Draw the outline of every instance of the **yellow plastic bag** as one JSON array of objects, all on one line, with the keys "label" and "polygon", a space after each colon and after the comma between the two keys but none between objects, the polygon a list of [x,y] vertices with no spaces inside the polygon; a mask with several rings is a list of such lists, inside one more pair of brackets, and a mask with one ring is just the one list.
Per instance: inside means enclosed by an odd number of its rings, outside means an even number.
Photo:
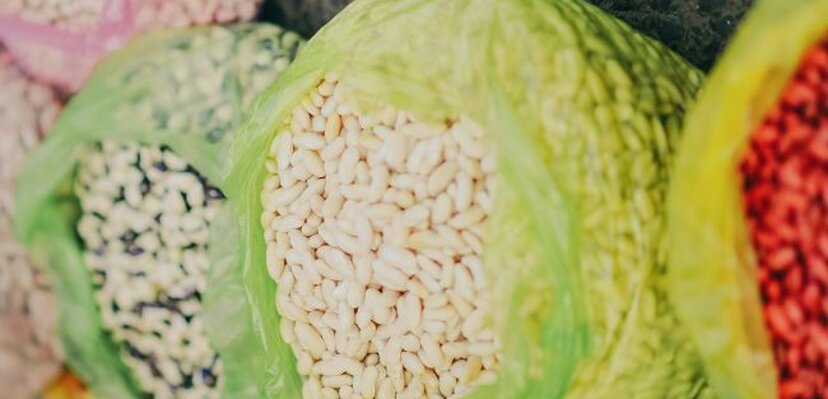
[{"label": "yellow plastic bag", "polygon": [[727,398],[777,398],[776,372],[763,321],[756,272],[756,263],[746,225],[742,203],[742,187],[738,167],[751,133],[777,99],[806,50],[825,34],[828,24],[828,0],[769,0],[760,2],[747,18],[704,87],[697,104],[688,117],[669,196],[670,266],[670,292],[679,314],[702,354],[711,382],[721,396]]}]

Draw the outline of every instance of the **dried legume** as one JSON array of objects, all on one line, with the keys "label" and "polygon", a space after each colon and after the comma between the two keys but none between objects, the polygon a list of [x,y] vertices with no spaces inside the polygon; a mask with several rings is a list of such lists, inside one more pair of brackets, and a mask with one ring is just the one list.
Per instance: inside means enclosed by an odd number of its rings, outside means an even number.
[{"label": "dried legume", "polygon": [[741,164],[745,211],[759,265],[759,286],[764,308],[765,323],[770,333],[778,372],[780,398],[810,398],[828,395],[828,383],[825,372],[828,367],[828,309],[826,299],[828,286],[828,239],[824,223],[828,195],[825,168],[828,162],[828,91],[826,84],[828,73],[828,39],[823,39],[807,53],[777,103],[751,135],[750,142]]},{"label": "dried legume", "polygon": [[414,116],[388,107],[376,116],[353,112],[339,91],[336,76],[328,75],[296,110],[272,143],[269,162],[273,162],[261,198],[265,210],[261,217],[267,243],[267,266],[271,277],[279,284],[275,305],[281,314],[282,337],[295,351],[299,373],[306,378],[303,389],[304,398],[333,397],[454,397],[495,380],[499,361],[499,344],[488,322],[489,302],[481,263],[480,228],[490,210],[476,198],[491,198],[495,191],[494,174],[481,172],[481,163],[492,163],[481,129],[463,117],[433,126],[417,121]]}]

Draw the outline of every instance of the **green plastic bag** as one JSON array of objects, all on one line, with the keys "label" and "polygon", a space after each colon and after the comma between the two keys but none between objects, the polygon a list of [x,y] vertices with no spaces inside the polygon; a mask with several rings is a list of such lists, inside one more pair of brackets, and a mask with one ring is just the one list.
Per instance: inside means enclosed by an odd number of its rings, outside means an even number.
[{"label": "green plastic bag", "polygon": [[[139,38],[101,64],[82,90],[65,109],[48,139],[27,161],[18,181],[17,200],[17,234],[35,255],[35,260],[54,282],[60,308],[59,328],[69,365],[99,398],[122,398],[143,397],[133,376],[119,356],[120,350],[104,329],[94,295],[91,274],[84,261],[82,244],[75,231],[79,208],[71,188],[79,163],[98,142],[105,140],[167,146],[209,179],[219,181],[224,152],[244,110],[251,104],[254,96],[270,83],[295,55],[301,42],[298,36],[271,25],[243,25],[229,28],[209,27],[166,31]],[[204,117],[220,107],[232,110],[230,122]],[[233,384],[229,381],[225,386],[231,397]],[[221,340],[223,330],[211,331]],[[229,355],[225,362],[233,363]]]},{"label": "green plastic bag", "polygon": [[[226,373],[246,376],[255,389],[248,397],[299,398],[302,384],[290,347],[281,340],[274,298],[277,288],[266,271],[260,200],[268,149],[282,122],[327,73],[335,72],[347,99],[366,113],[390,105],[430,122],[463,115],[482,125],[497,151],[499,175],[497,209],[488,222],[484,258],[495,306],[493,317],[504,351],[498,384],[480,389],[471,397],[523,398],[580,397],[588,398],[703,397],[709,393],[698,356],[677,321],[665,292],[666,250],[663,240],[663,202],[673,149],[685,108],[702,78],[699,72],[660,45],[640,35],[591,6],[575,0],[413,0],[356,0],[315,36],[292,65],[264,95],[233,143],[231,167],[221,185],[237,214],[225,213],[220,231],[227,246],[240,246],[242,259],[214,263],[211,284],[212,307],[227,309],[211,325],[238,326],[238,341],[219,348],[219,353],[246,353],[247,366]],[[248,302],[254,323],[245,324],[242,301]]]},{"label": "green plastic bag", "polygon": [[751,135],[778,98],[806,51],[822,37],[828,27],[828,2],[820,0],[769,0],[759,2],[748,16],[706,84],[697,104],[688,117],[670,193],[669,216],[671,243],[671,292],[682,320],[688,325],[694,341],[701,352],[712,383],[722,396],[730,398],[777,398],[777,374],[764,323],[759,291],[756,261],[744,214],[742,186],[739,166]]}]

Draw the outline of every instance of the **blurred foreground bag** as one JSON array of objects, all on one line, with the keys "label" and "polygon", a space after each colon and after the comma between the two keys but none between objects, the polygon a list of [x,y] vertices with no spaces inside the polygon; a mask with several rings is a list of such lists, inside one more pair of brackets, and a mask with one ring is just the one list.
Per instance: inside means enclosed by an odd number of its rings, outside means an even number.
[{"label": "blurred foreground bag", "polygon": [[[20,239],[38,258],[38,264],[54,282],[59,306],[59,326],[68,365],[100,398],[129,398],[144,397],[135,374],[123,359],[136,355],[136,349],[104,327],[106,316],[119,309],[100,309],[97,295],[108,270],[90,270],[89,263],[98,247],[87,249],[76,231],[81,212],[88,213],[88,209],[79,207],[80,196],[72,187],[78,187],[79,172],[89,157],[99,153],[101,142],[118,144],[162,147],[182,158],[175,164],[186,163],[208,179],[219,180],[223,166],[223,154],[243,112],[295,55],[301,42],[298,36],[274,26],[258,24],[229,27],[206,27],[169,30],[140,37],[105,60],[64,110],[49,137],[27,160],[18,180],[16,230]],[[168,259],[156,259],[147,270],[131,270],[138,277],[160,269],[177,267]],[[145,310],[159,304],[142,303],[134,309],[122,309],[143,318]],[[123,284],[116,291],[138,296],[137,285]],[[131,209],[113,217],[132,218],[140,210]],[[147,189],[140,180],[128,190]],[[124,170],[104,170],[114,175],[124,174]],[[233,364],[232,354],[222,361]],[[223,329],[215,329],[217,336],[225,334]],[[124,252],[125,263],[129,266],[129,259]],[[103,228],[115,227],[114,221]],[[168,169],[162,162],[157,167]],[[144,249],[129,254],[139,255]]]},{"label": "blurred foreground bag", "polygon": [[[825,39],[828,28],[828,2],[820,0],[762,1],[749,14],[705,86],[697,104],[688,117],[670,193],[669,222],[671,239],[670,288],[679,314],[700,351],[713,386],[726,398],[797,398],[824,395],[826,383],[824,369],[828,347],[822,329],[828,309],[825,305],[824,226],[823,205],[824,163],[812,158],[825,143],[825,79],[828,68]],[[777,245],[783,256],[774,263],[768,245]],[[815,306],[806,307],[798,299],[812,298]],[[777,377],[793,384],[777,383]],[[808,391],[819,385],[822,392]],[[787,336],[774,333],[788,329]],[[784,237],[777,232],[788,230]]]},{"label": "blurred foreground bag", "polygon": [[0,5],[0,41],[5,42],[25,71],[43,82],[54,85],[69,93],[77,91],[100,59],[110,52],[124,46],[129,39],[136,34],[162,28],[250,21],[256,16],[261,0],[233,0],[205,3],[180,0],[61,0],[57,3],[12,1]]}]

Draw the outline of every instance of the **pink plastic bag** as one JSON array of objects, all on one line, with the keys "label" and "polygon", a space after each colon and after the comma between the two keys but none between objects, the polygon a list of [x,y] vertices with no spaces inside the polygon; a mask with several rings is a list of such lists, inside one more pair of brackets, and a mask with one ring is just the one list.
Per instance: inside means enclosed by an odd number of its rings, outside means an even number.
[{"label": "pink plastic bag", "polygon": [[14,193],[14,181],[22,167],[27,154],[34,150],[51,127],[60,109],[59,101],[50,88],[31,81],[19,71],[4,47],[0,45],[0,131],[0,327],[0,391],[5,399],[21,399],[33,397],[61,372],[64,355],[56,330],[58,311],[55,297],[45,274],[35,267],[26,249],[14,236],[13,229],[15,208]]},{"label": "pink plastic bag", "polygon": [[97,23],[86,26],[74,26],[70,29],[53,26],[47,23],[28,20],[16,14],[0,15],[0,39],[14,56],[21,67],[34,78],[54,86],[68,94],[77,91],[100,59],[110,52],[123,46],[131,36],[137,33],[165,27],[174,27],[215,23],[242,22],[252,20],[256,15],[262,0],[104,0]]},{"label": "pink plastic bag", "polygon": [[24,70],[38,80],[53,85],[66,92],[73,92],[78,90],[99,59],[124,45],[135,31],[133,22],[131,1],[127,0],[106,0],[98,24],[86,30],[72,31],[24,20],[16,16],[0,16],[0,38]]}]

